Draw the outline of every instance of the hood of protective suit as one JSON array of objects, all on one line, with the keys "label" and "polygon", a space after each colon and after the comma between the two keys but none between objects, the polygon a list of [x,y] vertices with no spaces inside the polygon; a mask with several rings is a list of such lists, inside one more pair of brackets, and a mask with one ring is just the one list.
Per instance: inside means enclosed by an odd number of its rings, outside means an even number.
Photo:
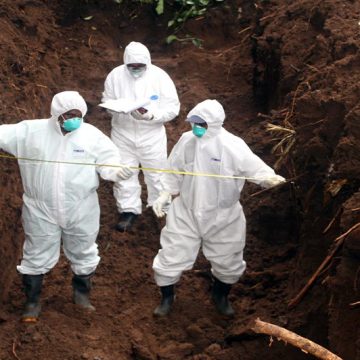
[{"label": "hood of protective suit", "polygon": [[124,63],[125,65],[133,63],[139,63],[146,64],[148,67],[151,63],[151,58],[150,53],[146,46],[141,43],[137,42],[130,42],[126,47],[124,53]]},{"label": "hood of protective suit", "polygon": [[198,104],[188,113],[187,118],[189,118],[194,115],[199,117],[206,121],[208,128],[203,138],[210,137],[217,135],[220,131],[224,122],[225,118],[225,113],[223,108],[221,104],[216,100],[212,100],[208,99]]},{"label": "hood of protective suit", "polygon": [[87,106],[85,101],[81,95],[76,91],[65,91],[55,95],[52,100],[51,107],[51,114],[53,119],[57,120],[59,116],[63,114],[72,109],[78,110],[82,113],[82,117],[86,116],[87,110]]}]

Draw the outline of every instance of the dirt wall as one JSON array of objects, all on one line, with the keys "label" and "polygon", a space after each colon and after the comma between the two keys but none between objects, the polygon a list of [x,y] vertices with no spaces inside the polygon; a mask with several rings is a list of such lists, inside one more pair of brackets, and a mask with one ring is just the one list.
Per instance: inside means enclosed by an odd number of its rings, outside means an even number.
[{"label": "dirt wall", "polygon": [[[188,126],[183,120],[189,110],[198,102],[207,98],[216,98],[223,104],[227,115],[225,128],[246,141],[252,150],[292,182],[278,189],[257,193],[260,189],[252,184],[246,185],[241,199],[247,218],[246,273],[234,287],[230,297],[238,314],[232,322],[216,315],[209,299],[211,282],[209,263],[200,255],[194,271],[185,273],[177,288],[177,298],[173,314],[167,319],[155,320],[151,313],[160,297],[152,277],[151,263],[159,247],[159,234],[163,224],[146,208],[132,233],[121,234],[114,230],[117,214],[110,183],[102,182],[99,191],[101,206],[101,227],[98,241],[102,260],[94,280],[93,302],[97,308],[96,314],[81,314],[71,302],[71,272],[64,256],[45,280],[43,295],[43,314],[40,322],[31,328],[18,324],[23,298],[15,266],[19,260],[23,238],[20,219],[22,189],[17,165],[11,160],[0,160],[1,183],[0,204],[2,217],[0,223],[0,299],[3,303],[0,315],[0,358],[11,359],[15,353],[22,359],[198,359],[309,359],[308,355],[277,342],[269,349],[267,337],[239,337],[236,330],[248,317],[257,316],[292,330],[330,349],[345,359],[359,359],[359,306],[349,306],[359,300],[359,231],[351,233],[330,263],[297,306],[290,310],[288,305],[327,255],[335,238],[359,222],[359,72],[359,5],[357,1],[328,0],[324,1],[234,1],[210,10],[205,16],[190,21],[177,35],[191,34],[203,40],[203,48],[197,48],[185,41],[166,46],[163,40],[169,32],[166,25],[170,13],[159,19],[149,6],[130,2],[121,7],[113,1],[42,1],[4,0],[0,5],[0,75],[1,123],[14,123],[22,119],[48,118],[51,98],[56,92],[76,89],[86,98],[89,110],[86,120],[109,135],[110,123],[108,115],[98,107],[106,73],[122,62],[122,51],[130,40],[142,41],[150,48],[154,63],[167,71],[176,83],[181,103],[181,116],[166,125],[169,151]],[[268,132],[269,123],[285,128],[290,137],[274,153],[272,147],[282,139],[284,132]]]}]

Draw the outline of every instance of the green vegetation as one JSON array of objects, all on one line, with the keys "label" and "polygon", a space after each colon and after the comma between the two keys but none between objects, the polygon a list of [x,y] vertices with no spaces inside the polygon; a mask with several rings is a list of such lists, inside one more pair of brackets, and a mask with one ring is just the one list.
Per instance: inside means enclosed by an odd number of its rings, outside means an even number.
[{"label": "green vegetation", "polygon": [[[216,5],[216,4],[225,1],[223,0],[174,0],[171,6],[174,10],[174,14],[173,19],[168,22],[168,27],[172,27],[177,28],[186,22],[190,18],[201,16],[207,11],[209,7]],[[157,3],[156,7],[156,11],[159,15],[163,14],[165,9],[164,0],[155,0]]]},{"label": "green vegetation", "polygon": [[[159,0],[135,0],[142,4],[153,4],[155,10],[158,15],[163,15],[166,11],[172,14],[172,18],[168,22],[168,27],[172,30],[172,34],[166,38],[166,42],[169,44],[174,41],[184,42],[185,41],[191,41],[195,46],[200,47],[202,40],[188,35],[181,38],[175,35],[182,27],[188,19],[203,16],[209,8],[224,2],[226,0],[175,0],[171,1]],[[126,0],[113,0],[120,4]]]},{"label": "green vegetation", "polygon": [[[183,25],[188,19],[196,17],[203,16],[208,9],[208,8],[224,1],[225,0],[175,0],[170,7],[174,10],[172,19],[168,23],[168,27],[173,29],[173,33],[166,38],[166,42],[169,44],[174,41],[191,41],[196,47],[201,47],[202,40],[197,38],[192,37],[188,35],[182,38],[174,35],[179,31]],[[156,10],[157,14],[161,15],[165,12],[164,0],[154,0],[158,2],[157,3]]]}]

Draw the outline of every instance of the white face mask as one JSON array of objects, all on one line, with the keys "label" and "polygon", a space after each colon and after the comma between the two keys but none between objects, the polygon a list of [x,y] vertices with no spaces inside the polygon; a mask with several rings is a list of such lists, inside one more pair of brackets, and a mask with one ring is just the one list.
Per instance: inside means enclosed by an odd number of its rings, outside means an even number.
[{"label": "white face mask", "polygon": [[134,78],[138,78],[142,76],[145,72],[146,71],[146,67],[138,68],[134,68],[128,67],[128,69],[130,73]]}]

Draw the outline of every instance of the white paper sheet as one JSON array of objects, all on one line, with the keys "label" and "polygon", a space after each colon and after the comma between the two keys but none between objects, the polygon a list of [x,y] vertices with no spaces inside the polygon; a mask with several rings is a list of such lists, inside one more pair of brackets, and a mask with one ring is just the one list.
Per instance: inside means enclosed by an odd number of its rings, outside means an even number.
[{"label": "white paper sheet", "polygon": [[150,103],[151,99],[148,98],[144,99],[135,100],[131,100],[124,98],[118,98],[120,99],[113,100],[109,100],[98,105],[102,107],[113,111],[118,112],[128,113],[142,107],[144,107]]}]

